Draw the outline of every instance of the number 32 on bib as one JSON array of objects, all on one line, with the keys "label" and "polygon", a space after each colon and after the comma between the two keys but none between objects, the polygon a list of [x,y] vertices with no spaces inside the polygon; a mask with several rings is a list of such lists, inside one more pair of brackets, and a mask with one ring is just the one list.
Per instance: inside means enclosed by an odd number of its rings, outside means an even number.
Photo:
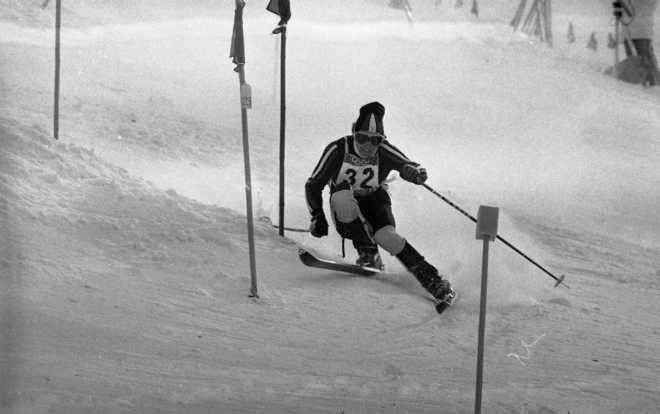
[{"label": "number 32 on bib", "polygon": [[375,191],[378,187],[378,157],[375,156],[363,159],[352,154],[348,153],[344,156],[344,160],[337,178],[337,183],[348,181],[353,191],[358,194],[367,194]]}]

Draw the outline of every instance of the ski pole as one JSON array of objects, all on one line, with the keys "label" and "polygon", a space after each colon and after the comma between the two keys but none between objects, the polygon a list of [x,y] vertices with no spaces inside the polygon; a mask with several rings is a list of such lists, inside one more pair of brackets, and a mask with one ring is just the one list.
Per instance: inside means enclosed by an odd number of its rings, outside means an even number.
[{"label": "ski pole", "polygon": [[[272,222],[269,216],[262,216],[258,218],[258,221],[263,222],[269,224],[273,227],[279,229],[281,225],[273,223]],[[284,226],[283,229],[288,231],[295,232],[309,232],[310,230],[306,228],[299,228]]]},{"label": "ski pole", "polygon": [[[555,288],[563,284],[566,288],[570,287],[564,283],[565,275],[558,277],[553,274],[528,256],[502,237],[498,235],[495,237],[538,268],[556,281]],[[455,209],[472,221],[476,223],[477,219],[458,206],[428,185],[426,183],[421,185]]]},{"label": "ski pole", "polygon": [[[282,228],[287,231],[294,232],[301,232],[299,233],[309,232],[309,229],[301,228],[297,228],[285,226]],[[279,225],[273,224],[273,227],[276,228],[280,228]]]}]

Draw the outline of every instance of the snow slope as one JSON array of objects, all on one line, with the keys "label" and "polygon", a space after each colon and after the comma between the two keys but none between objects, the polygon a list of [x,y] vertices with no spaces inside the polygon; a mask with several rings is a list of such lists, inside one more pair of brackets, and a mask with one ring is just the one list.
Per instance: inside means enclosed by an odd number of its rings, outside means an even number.
[{"label": "snow slope", "polygon": [[[390,184],[399,230],[458,286],[462,300],[439,318],[418,283],[391,257],[384,258],[390,273],[369,279],[304,268],[296,261],[297,242],[330,256],[339,254],[337,235],[318,240],[296,232],[281,239],[268,223],[255,223],[260,299],[250,299],[238,81],[228,56],[233,8],[199,4],[205,15],[169,3],[161,8],[121,9],[103,24],[80,2],[71,2],[75,21],[64,24],[60,142],[50,139],[52,91],[52,33],[38,22],[48,20],[11,3],[0,24],[0,138],[1,283],[0,412],[5,413],[380,413],[473,412],[481,251],[472,223],[426,190],[396,179]],[[656,413],[660,402],[660,249],[660,221],[655,210],[660,201],[660,92],[612,81],[599,72],[610,62],[608,51],[593,52],[560,43],[553,50],[511,32],[498,15],[478,21],[450,7],[432,9],[430,0],[415,9],[429,14],[412,28],[387,9],[367,24],[351,22],[340,9],[305,7],[291,24],[288,41],[287,166],[287,226],[308,226],[302,186],[326,143],[348,132],[361,104],[377,98],[387,106],[385,124],[390,140],[429,169],[430,185],[472,213],[483,203],[501,207],[500,234],[556,274],[566,274],[570,289],[554,289],[552,280],[499,242],[491,250],[485,366],[484,413]],[[279,132],[275,61],[277,41],[269,34],[277,19],[252,2],[246,10],[247,79],[254,91],[249,123],[255,215],[277,219],[277,157]],[[583,8],[564,9],[562,17],[608,26]],[[374,2],[338,4],[359,15],[374,7]]]}]

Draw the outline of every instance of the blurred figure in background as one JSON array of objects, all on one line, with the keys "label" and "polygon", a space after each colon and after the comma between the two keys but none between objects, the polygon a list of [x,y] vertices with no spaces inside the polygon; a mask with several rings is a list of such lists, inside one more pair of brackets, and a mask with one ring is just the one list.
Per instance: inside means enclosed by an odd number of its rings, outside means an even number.
[{"label": "blurred figure in background", "polygon": [[408,0],[391,0],[388,2],[388,6],[396,9],[400,9],[403,10],[409,23],[409,24],[413,25],[412,8]]},{"label": "blurred figure in background", "polygon": [[654,16],[658,4],[658,0],[617,0],[613,2],[615,17],[620,19],[623,26],[624,38],[624,45],[626,54],[629,58],[635,55],[639,56],[641,64],[646,73],[642,83],[654,86],[660,81],[660,74],[657,59],[655,55],[653,46],[654,32]]}]

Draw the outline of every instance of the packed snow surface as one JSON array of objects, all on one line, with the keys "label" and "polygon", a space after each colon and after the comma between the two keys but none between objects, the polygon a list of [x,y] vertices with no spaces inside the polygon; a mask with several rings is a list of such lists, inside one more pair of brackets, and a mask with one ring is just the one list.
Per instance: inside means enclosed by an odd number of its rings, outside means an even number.
[{"label": "packed snow surface", "polygon": [[[455,284],[460,300],[439,317],[426,293],[393,257],[384,257],[388,273],[368,278],[303,267],[296,255],[301,244],[328,258],[339,258],[342,240],[335,234],[315,240],[307,233],[289,231],[283,239],[272,225],[279,217],[279,37],[270,34],[278,19],[253,1],[245,7],[246,79],[252,86],[253,106],[247,113],[259,299],[251,298],[245,174],[237,73],[228,57],[234,2],[200,2],[186,10],[172,2],[146,2],[141,8],[126,2],[65,2],[59,141],[52,139],[53,67],[52,9],[3,0],[0,24],[0,252],[0,413],[473,413],[482,250],[472,222],[428,190],[392,176],[389,184],[398,231]],[[286,226],[302,229],[309,225],[303,187],[326,144],[348,133],[361,105],[376,99],[386,106],[385,127],[389,140],[429,171],[428,185],[473,215],[481,204],[500,207],[499,234],[556,276],[565,275],[569,288],[555,287],[553,279],[499,241],[490,248],[483,408],[485,413],[657,413],[660,406],[660,248],[660,91],[619,82],[602,74],[613,55],[603,44],[597,52],[584,48],[591,30],[604,37],[611,27],[605,2],[582,6],[562,1],[556,7],[554,49],[513,31],[507,24],[518,1],[485,3],[480,20],[452,5],[428,0],[413,8],[419,20],[410,27],[400,13],[377,2],[306,2],[290,22],[287,40]],[[568,45],[561,34],[569,21],[575,23],[579,41]],[[346,261],[356,256],[348,247]]]}]

